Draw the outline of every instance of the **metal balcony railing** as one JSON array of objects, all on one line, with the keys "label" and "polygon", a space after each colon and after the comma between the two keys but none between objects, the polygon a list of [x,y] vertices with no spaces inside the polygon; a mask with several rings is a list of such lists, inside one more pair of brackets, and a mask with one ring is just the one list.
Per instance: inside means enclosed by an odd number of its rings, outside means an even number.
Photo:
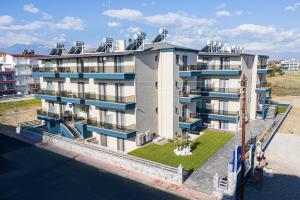
[{"label": "metal balcony railing", "polygon": [[61,115],[56,113],[49,112],[45,110],[40,109],[38,110],[37,111],[37,115],[46,116],[47,117],[59,119],[61,118]]},{"label": "metal balcony railing", "polygon": [[259,69],[267,69],[267,64],[258,64],[257,67]]},{"label": "metal balcony railing", "polygon": [[198,65],[180,65],[179,67],[179,71],[193,71],[210,70],[241,70],[241,65],[215,65],[200,63],[196,64]]},{"label": "metal balcony railing", "polygon": [[187,117],[184,117],[180,116],[179,118],[179,122],[192,123],[199,120],[200,118],[200,114],[198,113],[189,113],[191,114]]},{"label": "metal balcony railing", "polygon": [[82,66],[74,67],[66,67],[60,66],[62,67],[36,67],[32,68],[32,71],[35,72],[42,72],[61,73],[134,73],[135,71],[134,66],[92,66],[88,66],[80,67]]},{"label": "metal balcony railing", "polygon": [[135,131],[135,129],[136,125],[134,124],[128,126],[122,125],[118,125],[110,123],[98,121],[96,118],[89,118],[85,120],[82,120],[81,123],[84,123],[93,126],[106,129],[112,130],[120,132],[129,133]]},{"label": "metal balcony railing", "polygon": [[232,111],[224,110],[208,109],[199,109],[201,110],[197,110],[197,113],[203,114],[201,113],[210,114],[224,115],[231,116],[236,116],[240,113],[237,111]]},{"label": "metal balcony railing", "polygon": [[261,84],[257,84],[256,87],[257,88],[264,88],[262,89],[266,88],[270,88],[272,85],[269,83],[259,83]]},{"label": "metal balcony railing", "polygon": [[54,96],[58,96],[58,92],[50,90],[33,90],[34,95],[35,94],[44,95]]},{"label": "metal balcony railing", "polygon": [[128,96],[115,96],[105,95],[101,95],[94,93],[85,93],[85,99],[90,100],[105,101],[109,102],[124,103],[134,103],[135,101],[135,97],[134,95]]},{"label": "metal balcony railing", "polygon": [[52,118],[61,119],[65,121],[72,121],[77,122],[87,120],[83,117],[82,117],[75,113],[75,114],[64,112],[66,113],[57,113],[49,112],[45,110],[41,109],[40,109],[38,110],[37,111],[37,115],[45,116],[48,117]]},{"label": "metal balcony railing", "polygon": [[190,94],[201,94],[203,92],[211,92],[228,93],[240,93],[240,88],[224,88],[208,87],[200,87],[196,89],[190,89]]}]

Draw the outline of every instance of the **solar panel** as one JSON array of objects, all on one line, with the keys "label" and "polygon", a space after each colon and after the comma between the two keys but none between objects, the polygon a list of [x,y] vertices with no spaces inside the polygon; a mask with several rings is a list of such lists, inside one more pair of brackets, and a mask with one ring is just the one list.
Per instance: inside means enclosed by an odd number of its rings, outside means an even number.
[{"label": "solar panel", "polygon": [[142,45],[144,40],[146,36],[146,33],[142,32],[138,32],[138,33],[134,35],[134,39],[130,41],[129,45],[126,48],[126,50],[136,50]]},{"label": "solar panel", "polygon": [[159,34],[156,36],[152,42],[155,43],[161,42],[162,41],[166,38],[168,31],[167,29],[161,28],[159,30]]},{"label": "solar panel", "polygon": [[102,42],[96,51],[97,52],[107,52],[111,50],[112,46],[113,39],[111,38],[103,38]]}]

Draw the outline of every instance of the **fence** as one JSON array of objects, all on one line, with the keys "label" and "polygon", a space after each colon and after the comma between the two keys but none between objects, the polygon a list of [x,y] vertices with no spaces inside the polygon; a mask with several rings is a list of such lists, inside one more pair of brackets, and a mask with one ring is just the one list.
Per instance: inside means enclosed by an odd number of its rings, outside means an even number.
[{"label": "fence", "polygon": [[128,155],[122,152],[113,151],[109,149],[102,147],[97,147],[94,145],[90,145],[83,142],[70,139],[44,132],[43,135],[34,131],[27,129],[22,129],[20,134],[26,136],[24,137],[29,137],[36,141],[39,140],[45,143],[52,144],[58,147],[89,157],[120,167],[121,167],[133,172],[139,173],[152,178],[157,179],[174,184],[182,184],[184,179],[187,174],[180,165],[178,168],[172,167],[154,162],[143,159]]},{"label": "fence", "polygon": [[288,107],[285,111],[282,117],[281,118],[274,127],[273,126],[271,132],[266,140],[265,139],[262,145],[262,150],[265,151],[272,139],[277,132],[280,126],[283,122],[285,119],[287,115],[290,111],[292,107],[292,106],[290,103]]}]

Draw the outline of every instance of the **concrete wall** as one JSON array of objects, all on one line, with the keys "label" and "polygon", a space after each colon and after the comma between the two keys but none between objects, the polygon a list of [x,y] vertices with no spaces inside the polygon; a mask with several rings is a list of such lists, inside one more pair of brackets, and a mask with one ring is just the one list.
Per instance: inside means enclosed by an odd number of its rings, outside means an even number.
[{"label": "concrete wall", "polygon": [[[158,106],[158,87],[156,87],[156,83],[158,80],[158,61],[155,61],[155,56],[159,56],[159,54],[155,52],[151,53],[140,55],[136,55],[135,60],[136,72],[135,81],[136,89],[135,87],[136,99],[136,121],[138,134],[149,130],[158,134],[158,113],[156,113],[156,109]],[[159,60],[162,58],[158,57],[158,59]]]},{"label": "concrete wall", "polygon": [[[127,155],[121,152],[110,150],[106,148],[97,147],[73,140],[56,135],[49,134],[45,134],[42,138],[42,142],[54,145],[61,148],[66,150],[75,152],[84,156],[90,157],[116,166],[124,168],[133,172],[142,174],[145,176],[147,176],[167,182],[179,185],[183,183],[184,176],[185,172],[180,167],[176,168],[161,164],[150,161]],[[41,139],[41,135],[37,133],[27,130],[26,131],[21,129],[21,135],[24,135],[33,139],[37,138],[39,140]]]}]

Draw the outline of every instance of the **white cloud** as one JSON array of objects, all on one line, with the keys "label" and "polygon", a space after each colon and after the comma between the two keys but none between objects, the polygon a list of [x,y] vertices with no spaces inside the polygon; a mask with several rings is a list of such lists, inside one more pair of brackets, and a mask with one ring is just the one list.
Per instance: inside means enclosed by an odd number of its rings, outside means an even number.
[{"label": "white cloud", "polygon": [[300,6],[300,2],[298,2],[292,5],[289,5],[285,7],[285,11],[289,11],[293,12],[297,10]]},{"label": "white cloud", "polygon": [[134,20],[139,18],[143,16],[142,12],[141,12],[137,10],[124,8],[122,9],[110,9],[103,12],[101,13],[104,15],[115,18],[121,19]]},{"label": "white cloud", "polygon": [[125,19],[133,21],[138,21],[142,23],[146,23],[155,26],[168,26],[185,28],[189,28],[193,26],[197,26],[204,25],[204,26],[211,25],[215,23],[215,19],[208,19],[191,16],[183,12],[170,12],[166,14],[160,14],[156,15],[144,16],[142,12],[138,10],[123,8],[124,9],[114,10],[107,10],[102,13],[102,14],[110,17],[113,18],[121,19]]},{"label": "white cloud", "polygon": [[39,12],[41,11],[32,4],[26,4],[23,6],[23,10],[31,13],[35,13],[34,14]]},{"label": "white cloud", "polygon": [[109,22],[107,24],[108,27],[112,27],[112,28],[116,27],[120,27],[122,25],[118,22],[113,21]]},{"label": "white cloud", "polygon": [[5,25],[13,23],[14,19],[13,17],[6,15],[2,15],[4,16],[0,16],[0,25]]},{"label": "white cloud", "polygon": [[59,22],[51,25],[51,27],[55,29],[70,30],[83,30],[85,26],[85,24],[83,20],[82,20],[78,17],[68,16],[66,16]]},{"label": "white cloud", "polygon": [[23,6],[23,10],[30,13],[36,14],[40,13],[42,15],[43,19],[52,19],[52,16],[45,12],[40,10],[40,9],[34,6],[34,4],[30,3],[32,4],[26,4]]},{"label": "white cloud", "polygon": [[229,12],[231,11],[225,10],[219,10],[216,12],[216,16],[219,17],[228,17],[233,15]]},{"label": "white cloud", "polygon": [[148,23],[155,26],[170,26],[183,28],[183,29],[192,27],[193,26],[209,26],[214,24],[215,22],[215,20],[211,19],[200,18],[192,16],[190,16],[184,13],[180,13],[168,12],[170,13],[160,15],[156,15],[148,16],[144,17],[143,19]]},{"label": "white cloud", "polygon": [[132,33],[136,33],[140,31],[140,28],[138,27],[132,27],[132,26],[128,28],[127,31],[127,32]]},{"label": "white cloud", "polygon": [[16,44],[30,44],[41,41],[36,37],[25,33],[17,33],[9,32],[5,34],[3,34],[0,38],[0,45],[3,47],[7,47]]},{"label": "white cloud", "polygon": [[44,27],[49,24],[48,22],[40,21],[34,21],[26,24],[20,25],[11,24],[1,25],[0,26],[0,30],[20,31],[29,30],[34,31],[32,30],[42,29],[40,28]]},{"label": "white cloud", "polygon": [[261,35],[265,35],[272,34],[276,33],[276,31],[275,27],[271,26],[264,26],[252,24],[243,24],[231,29],[225,29],[224,32],[226,32],[230,35],[234,36],[238,36],[244,34],[253,34],[253,36],[257,36],[258,37]]}]

